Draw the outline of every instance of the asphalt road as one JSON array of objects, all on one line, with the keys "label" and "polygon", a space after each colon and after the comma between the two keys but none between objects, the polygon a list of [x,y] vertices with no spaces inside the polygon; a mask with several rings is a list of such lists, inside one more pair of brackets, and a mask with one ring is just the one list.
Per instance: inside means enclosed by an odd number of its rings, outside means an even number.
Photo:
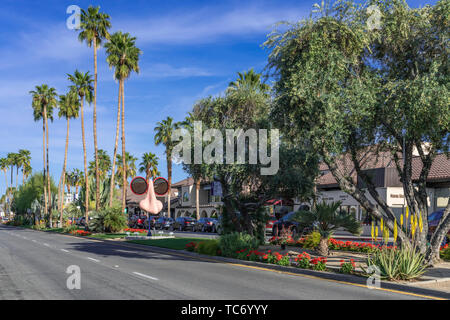
[{"label": "asphalt road", "polygon": [[[319,279],[313,279],[303,276],[286,274],[212,261],[200,261],[185,255],[146,251],[132,245],[116,243],[111,243],[23,229],[0,226],[0,299],[126,299],[193,300],[197,299],[218,300],[230,300],[234,299],[253,300],[340,299],[418,299],[419,297],[387,291],[376,290]],[[81,273],[81,290],[68,290],[67,279],[71,275],[65,272],[69,266],[79,266]]]}]

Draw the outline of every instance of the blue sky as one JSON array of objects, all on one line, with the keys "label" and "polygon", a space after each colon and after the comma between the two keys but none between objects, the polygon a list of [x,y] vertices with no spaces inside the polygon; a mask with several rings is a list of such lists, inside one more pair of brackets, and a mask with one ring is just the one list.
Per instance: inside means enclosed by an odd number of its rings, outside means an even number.
[{"label": "blue sky", "polygon": [[[257,71],[263,71],[267,61],[268,52],[261,46],[272,29],[273,24],[281,20],[296,21],[308,15],[313,4],[319,1],[211,1],[159,1],[137,0],[80,1],[46,0],[37,1],[1,0],[0,8],[0,157],[20,149],[29,149],[32,154],[32,166],[35,172],[42,170],[42,124],[33,122],[30,92],[35,86],[45,83],[56,88],[58,94],[64,94],[69,84],[66,74],[77,70],[93,72],[93,50],[77,41],[77,32],[66,29],[66,10],[69,5],[75,4],[83,8],[100,5],[102,10],[111,16],[112,32],[120,30],[137,37],[137,45],[143,52],[140,63],[141,72],[138,76],[134,74],[126,84],[126,150],[139,158],[146,152],[154,152],[160,159],[160,171],[167,176],[164,148],[155,146],[153,129],[158,121],[170,116],[181,121],[199,98],[223,92],[230,81],[234,80],[237,72],[253,68]],[[100,49],[98,59],[99,76],[98,93],[98,146],[112,155],[114,145],[118,86],[106,62],[105,51]],[[50,171],[55,180],[59,179],[64,158],[66,122],[55,114],[55,121],[50,124]],[[76,168],[83,169],[83,156],[80,119],[71,121],[68,161],[68,169]],[[88,161],[93,160],[92,106],[85,108],[85,120]],[[173,180],[178,181],[187,176],[177,165],[174,169]],[[410,1],[413,7],[436,1]],[[0,194],[4,194],[5,186],[4,177],[0,178]]]}]

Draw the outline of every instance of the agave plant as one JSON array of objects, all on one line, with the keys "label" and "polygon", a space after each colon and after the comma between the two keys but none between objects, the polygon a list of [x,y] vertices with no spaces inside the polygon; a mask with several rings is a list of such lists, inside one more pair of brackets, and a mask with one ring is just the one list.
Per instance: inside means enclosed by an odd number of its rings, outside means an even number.
[{"label": "agave plant", "polygon": [[[368,256],[367,261],[367,266],[369,267],[374,266],[379,270],[381,279],[394,280],[411,280],[419,277],[426,271],[426,265],[424,261],[424,256],[414,248],[403,247],[400,249],[386,249],[378,250],[374,253]],[[369,273],[365,270],[366,274]]]}]

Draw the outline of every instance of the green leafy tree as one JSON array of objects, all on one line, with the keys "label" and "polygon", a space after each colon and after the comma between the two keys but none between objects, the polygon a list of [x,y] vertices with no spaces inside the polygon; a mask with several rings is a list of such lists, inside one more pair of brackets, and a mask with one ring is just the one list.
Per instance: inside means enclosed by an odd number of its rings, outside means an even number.
[{"label": "green leafy tree", "polygon": [[98,79],[97,64],[97,51],[103,41],[110,38],[108,30],[111,28],[110,17],[108,14],[100,12],[100,7],[89,6],[87,10],[82,9],[80,19],[80,28],[81,30],[78,37],[81,42],[85,42],[89,47],[93,47],[94,53],[94,77],[93,116],[94,143],[95,153],[95,161],[96,167],[95,171],[96,179],[96,210],[98,210],[99,198],[99,186],[100,180],[97,135],[97,111],[96,107],[97,103],[97,83]]},{"label": "green leafy tree", "polygon": [[[389,155],[393,158],[401,181],[408,206],[417,219],[420,215],[424,226],[414,237],[397,226],[399,242],[407,247],[416,246],[420,252],[427,253],[427,263],[433,264],[438,258],[439,246],[450,227],[450,203],[445,210],[443,217],[431,238],[431,245],[428,249],[426,244],[428,208],[425,188],[431,164],[439,152],[448,152],[448,140],[450,112],[448,107],[449,51],[445,44],[448,37],[449,1],[439,1],[435,5],[411,10],[404,1],[370,1],[378,6],[382,15],[378,29],[373,30],[367,22],[368,16],[365,5],[349,1],[332,3],[309,18],[287,26],[287,31],[275,31],[265,44],[271,51],[268,67],[275,80],[274,89],[274,102],[271,112],[271,117],[276,125],[282,129],[283,135],[294,143],[308,143],[311,154],[318,154],[330,171],[342,190],[354,197],[368,213],[378,220],[383,218],[392,233],[398,220],[378,192],[367,169],[367,163],[383,155]],[[412,171],[414,148],[418,151],[422,167],[416,187],[413,182]],[[353,178],[353,170],[366,189]],[[375,201],[369,201],[366,190]],[[346,166],[355,169],[345,170]]]}]

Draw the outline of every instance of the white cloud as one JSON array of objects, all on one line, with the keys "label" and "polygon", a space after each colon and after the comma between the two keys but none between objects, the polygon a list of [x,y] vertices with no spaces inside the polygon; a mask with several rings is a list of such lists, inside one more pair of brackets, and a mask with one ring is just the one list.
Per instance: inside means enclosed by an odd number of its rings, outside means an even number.
[{"label": "white cloud", "polygon": [[119,20],[118,25],[123,29],[130,30],[129,32],[138,38],[138,43],[149,44],[191,44],[208,43],[217,40],[217,38],[225,36],[244,36],[257,33],[269,33],[273,25],[281,20],[296,21],[306,12],[300,8],[285,8],[269,7],[265,4],[258,6],[252,6],[242,7],[226,11],[213,10],[209,8],[205,8],[189,12],[179,12],[160,17],[150,17],[130,20],[132,21]]}]

